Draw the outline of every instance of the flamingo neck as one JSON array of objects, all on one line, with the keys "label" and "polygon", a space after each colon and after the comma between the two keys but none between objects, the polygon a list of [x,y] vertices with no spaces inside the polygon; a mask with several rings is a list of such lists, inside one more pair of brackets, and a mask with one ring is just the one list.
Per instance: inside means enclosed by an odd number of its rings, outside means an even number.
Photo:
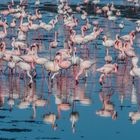
[{"label": "flamingo neck", "polygon": [[5,24],[4,27],[4,34],[7,34],[7,29]]},{"label": "flamingo neck", "polygon": [[57,39],[57,32],[55,32],[55,39],[54,39],[56,43]]},{"label": "flamingo neck", "polygon": [[8,10],[10,11],[11,10],[11,6],[9,4],[8,6]]},{"label": "flamingo neck", "polygon": [[82,37],[84,37],[85,36],[84,31],[82,28]]},{"label": "flamingo neck", "polygon": [[23,22],[23,17],[21,15],[20,22],[20,26],[22,26]]},{"label": "flamingo neck", "polygon": [[3,47],[2,51],[5,52],[6,50],[6,45],[7,44],[3,43]]},{"label": "flamingo neck", "polygon": [[114,66],[115,70],[114,71],[115,73],[118,72],[118,69],[116,65]]}]

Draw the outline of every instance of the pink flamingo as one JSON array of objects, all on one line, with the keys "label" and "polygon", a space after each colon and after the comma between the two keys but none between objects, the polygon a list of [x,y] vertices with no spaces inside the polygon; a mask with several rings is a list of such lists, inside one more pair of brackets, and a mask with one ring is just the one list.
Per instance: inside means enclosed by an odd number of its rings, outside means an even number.
[{"label": "pink flamingo", "polygon": [[94,61],[87,60],[83,60],[80,64],[80,69],[75,78],[76,82],[76,84],[78,84],[78,80],[80,75],[83,73],[85,73],[85,77],[88,77],[87,70],[91,68],[96,62]]},{"label": "pink flamingo", "polygon": [[106,76],[112,73],[117,73],[118,69],[118,64],[114,63],[115,64],[106,64],[102,67],[97,69],[96,71],[97,71],[102,73],[99,79],[100,84],[103,85],[103,83],[106,78]]}]

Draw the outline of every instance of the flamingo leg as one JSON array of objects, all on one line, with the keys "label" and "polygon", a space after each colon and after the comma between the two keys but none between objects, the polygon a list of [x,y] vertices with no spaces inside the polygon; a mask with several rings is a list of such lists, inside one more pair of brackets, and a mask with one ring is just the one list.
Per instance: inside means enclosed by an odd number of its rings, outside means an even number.
[{"label": "flamingo leg", "polygon": [[53,80],[55,76],[59,74],[59,72],[56,72],[56,74],[55,72],[51,78]]},{"label": "flamingo leg", "polygon": [[27,71],[27,75],[30,79],[29,85],[30,89],[33,82],[32,75],[31,77],[30,71]]},{"label": "flamingo leg", "polygon": [[81,68],[75,78],[76,82],[76,84],[78,84],[78,80],[80,75],[84,72],[84,69]]}]

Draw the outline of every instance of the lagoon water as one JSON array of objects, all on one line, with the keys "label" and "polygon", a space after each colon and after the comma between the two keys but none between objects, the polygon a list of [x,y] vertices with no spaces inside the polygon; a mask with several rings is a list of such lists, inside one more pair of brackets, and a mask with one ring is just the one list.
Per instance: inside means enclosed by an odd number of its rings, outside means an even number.
[{"label": "lagoon water", "polygon": [[[140,7],[133,11],[132,9],[133,5],[126,4],[125,0],[114,0],[115,6],[119,8],[122,14],[115,22],[108,21],[103,15],[95,15],[94,10],[92,5],[82,7],[87,10],[90,23],[96,19],[99,21],[99,25],[105,30],[98,39],[97,44],[98,48],[95,47],[95,43],[94,41],[87,45],[89,52],[83,46],[77,45],[78,51],[78,55],[84,59],[89,59],[96,60],[97,63],[89,70],[88,75],[89,75],[86,81],[81,77],[77,86],[75,83],[73,73],[78,71],[78,69],[73,67],[66,71],[62,71],[62,74],[57,76],[52,82],[47,78],[47,74],[45,73],[46,80],[42,78],[41,66],[37,66],[37,77],[34,81],[32,88],[29,88],[26,81],[19,79],[17,75],[8,75],[7,71],[5,75],[0,74],[0,100],[1,104],[0,111],[0,140],[53,140],[57,139],[64,140],[104,140],[102,139],[111,140],[116,140],[120,139],[133,140],[139,139],[140,135],[139,131],[140,125],[139,121],[135,124],[132,123],[129,117],[129,112],[135,111],[139,111],[140,107],[140,81],[137,77],[133,84],[132,79],[129,73],[131,66],[130,60],[128,60],[128,64],[124,63],[120,63],[118,73],[110,76],[103,87],[99,83],[99,79],[100,73],[96,72],[96,68],[102,67],[105,63],[104,58],[105,54],[105,50],[102,44],[102,36],[105,34],[114,39],[116,34],[124,35],[135,29],[136,26],[135,21],[140,19]],[[53,59],[55,52],[64,46],[65,38],[68,33],[61,20],[60,20],[51,32],[46,32],[42,30],[38,30],[41,36],[41,40],[38,40],[34,32],[29,32],[27,42],[30,44],[36,42],[42,43],[43,47],[40,51],[38,55]],[[110,117],[102,117],[97,115],[95,112],[103,108],[103,104],[99,97],[110,94],[110,101],[114,104],[114,108],[117,113],[117,117],[115,121]],[[38,7],[43,16],[43,21],[48,22],[57,14],[57,1],[47,0],[41,0],[41,5]],[[36,107],[36,118],[33,118],[33,107],[31,103],[27,109],[19,109],[19,103],[25,99],[28,95],[37,96],[42,99],[46,99],[47,103],[45,107]],[[50,124],[44,123],[43,118],[44,114],[53,113],[58,115],[58,101],[60,97],[63,103],[70,103],[70,109],[66,111],[62,110],[59,118],[56,119],[57,128],[55,131]],[[75,28],[78,33],[80,33],[80,26],[84,24],[84,20],[80,20],[80,14],[74,11],[77,3],[82,4],[82,1],[78,0],[69,0],[69,3],[73,9],[75,18],[76,16],[79,20],[79,26]],[[58,30],[58,39],[59,43],[57,48],[50,51],[49,46],[49,42],[53,40],[55,30]],[[134,42],[134,47],[139,58],[140,56],[140,33],[138,33]],[[75,133],[72,129],[72,124],[70,120],[70,114],[75,111],[78,115],[78,119],[75,125]],[[6,39],[7,45],[10,49],[11,38],[14,36],[17,37],[16,30],[8,30],[8,35]],[[29,2],[28,6],[26,6],[26,10],[33,13],[35,8],[34,3],[33,5],[34,0],[28,0]],[[7,8],[7,4],[11,1],[5,0],[0,0],[0,10]],[[125,25],[124,29],[120,30],[117,25],[123,20]],[[113,58],[113,62],[115,62],[116,54],[111,47],[110,52]],[[102,0],[98,7],[102,6],[111,1],[112,0]],[[9,102],[10,98],[14,100],[14,105],[10,106]],[[8,15],[7,20],[9,24],[12,18]],[[88,104],[85,104],[82,99],[89,100]],[[16,4],[20,3],[16,0]],[[76,96],[78,98],[73,101]],[[92,29],[86,32],[89,33]]]}]

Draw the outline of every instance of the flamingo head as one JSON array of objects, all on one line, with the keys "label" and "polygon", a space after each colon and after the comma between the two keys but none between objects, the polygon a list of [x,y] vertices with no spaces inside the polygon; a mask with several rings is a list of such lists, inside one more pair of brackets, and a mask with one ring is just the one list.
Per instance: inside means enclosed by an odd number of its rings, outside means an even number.
[{"label": "flamingo head", "polygon": [[76,53],[77,52],[77,48],[75,46],[74,48],[74,52]]},{"label": "flamingo head", "polygon": [[15,41],[15,37],[12,37],[12,41]]},{"label": "flamingo head", "polygon": [[58,64],[60,62],[61,56],[60,55],[56,55],[54,61],[54,62]]},{"label": "flamingo head", "polygon": [[1,42],[0,44],[0,48],[3,49],[6,47],[6,43],[5,42]]},{"label": "flamingo head", "polygon": [[12,62],[13,60],[13,56],[10,56],[10,57],[9,61]]},{"label": "flamingo head", "polygon": [[22,19],[23,15],[21,14],[19,18]]},{"label": "flamingo head", "polygon": [[87,26],[83,26],[82,29],[83,33],[84,32],[87,30]]},{"label": "flamingo head", "polygon": [[8,6],[9,11],[11,8],[12,8],[10,3]]},{"label": "flamingo head", "polygon": [[105,37],[104,35],[102,39],[103,41],[104,43],[107,39],[106,35]]},{"label": "flamingo head", "polygon": [[34,51],[37,47],[37,46],[38,45],[34,44],[32,45],[31,45],[30,49]]},{"label": "flamingo head", "polygon": [[103,28],[100,28],[99,31],[100,33],[103,32]]},{"label": "flamingo head", "polygon": [[120,38],[119,34],[116,34],[116,40],[120,39]]},{"label": "flamingo head", "polygon": [[93,24],[94,26],[98,26],[99,22],[98,21],[94,21]]},{"label": "flamingo head", "polygon": [[88,4],[89,0],[84,0],[84,3],[87,4]]},{"label": "flamingo head", "polygon": [[135,37],[136,33],[137,32],[133,31],[131,33],[130,31],[130,36],[133,40]]},{"label": "flamingo head", "polygon": [[74,30],[72,29],[70,29],[70,34],[74,34]]}]

